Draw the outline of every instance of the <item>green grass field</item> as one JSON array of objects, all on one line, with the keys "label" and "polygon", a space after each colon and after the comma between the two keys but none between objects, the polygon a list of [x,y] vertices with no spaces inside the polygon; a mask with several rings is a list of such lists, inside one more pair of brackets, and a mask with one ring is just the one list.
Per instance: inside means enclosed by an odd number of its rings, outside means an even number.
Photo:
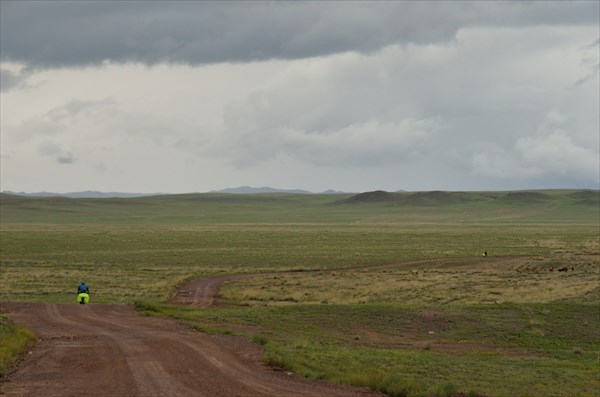
[{"label": "green grass field", "polygon": [[[249,195],[196,194],[125,199],[76,199],[16,197],[3,194],[0,198],[0,301],[75,302],[75,288],[83,279],[92,286],[92,303],[136,303],[147,314],[175,316],[203,331],[243,335],[265,345],[265,360],[313,378],[371,387],[394,396],[440,396],[461,393],[491,396],[596,396],[600,386],[600,230],[599,191],[485,192],[367,193],[359,195],[305,195],[271,194]],[[181,282],[191,278],[234,273],[263,274],[229,283],[220,290],[220,305],[204,310],[172,307],[163,303]]]}]

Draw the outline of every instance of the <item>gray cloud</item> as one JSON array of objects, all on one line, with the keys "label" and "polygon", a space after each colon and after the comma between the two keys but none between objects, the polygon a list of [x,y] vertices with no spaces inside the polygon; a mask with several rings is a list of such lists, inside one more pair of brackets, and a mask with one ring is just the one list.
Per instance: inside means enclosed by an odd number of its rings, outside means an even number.
[{"label": "gray cloud", "polygon": [[[30,142],[39,137],[53,137],[58,136],[69,130],[73,126],[78,124],[100,119],[109,120],[113,117],[115,111],[113,99],[91,100],[72,100],[65,104],[51,108],[46,112],[31,117],[21,122],[17,125],[6,125],[3,132],[8,142],[16,144]],[[54,146],[43,144],[41,151],[42,154],[49,154]]]},{"label": "gray cloud", "polygon": [[586,71],[584,75],[572,84],[572,88],[576,87],[594,79],[598,75],[600,71],[600,38],[594,42],[580,49],[581,55],[581,63],[583,67]]},{"label": "gray cloud", "polygon": [[59,145],[53,142],[49,141],[45,141],[38,146],[38,152],[43,156],[48,156],[54,158],[58,164],[71,164],[75,163],[75,158],[74,154],[68,151],[63,150]]},{"label": "gray cloud", "polygon": [[532,179],[552,176],[556,178],[576,180],[587,182],[600,180],[600,157],[597,147],[587,147],[575,141],[565,128],[570,128],[566,117],[555,109],[547,113],[535,132],[529,135],[521,137],[515,141],[513,147],[507,150],[499,146],[492,144],[480,147],[477,153],[472,156],[473,173],[490,177],[507,178]]},{"label": "gray cloud", "polygon": [[16,88],[20,87],[23,83],[23,77],[18,74],[6,69],[0,68],[0,91],[9,91]]},{"label": "gray cloud", "polygon": [[60,164],[72,164],[75,162],[75,158],[73,154],[73,153],[68,152],[60,155],[56,157],[57,162]]},{"label": "gray cloud", "polygon": [[236,166],[243,167],[268,162],[281,157],[287,157],[317,166],[376,167],[409,162],[415,158],[421,150],[433,144],[439,123],[436,118],[419,120],[407,119],[396,122],[383,123],[374,119],[340,128],[318,131],[306,131],[285,127],[275,130],[245,131],[232,140],[230,135],[224,136],[224,140],[211,147],[207,155],[227,152]]},{"label": "gray cloud", "polygon": [[105,62],[139,62],[149,64],[165,62],[195,64],[222,62],[242,62],[277,58],[290,59],[319,56],[350,51],[369,53],[393,44],[446,42],[453,39],[460,28],[471,26],[513,26],[559,24],[570,25],[598,23],[599,2],[314,2],[196,2],[126,1],[118,2],[96,1],[77,2],[65,1],[23,2],[1,1],[0,50],[1,60],[26,63],[30,68],[91,65]]}]

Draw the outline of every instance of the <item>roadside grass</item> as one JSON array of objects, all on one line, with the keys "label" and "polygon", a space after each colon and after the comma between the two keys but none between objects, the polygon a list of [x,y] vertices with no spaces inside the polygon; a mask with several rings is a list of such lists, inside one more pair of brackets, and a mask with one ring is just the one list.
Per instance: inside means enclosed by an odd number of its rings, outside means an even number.
[{"label": "roadside grass", "polygon": [[545,304],[529,304],[417,306],[393,304],[331,305],[296,305],[284,307],[215,307],[203,310],[141,303],[138,307],[146,314],[175,316],[205,332],[245,335],[264,345],[266,362],[298,373],[310,379],[327,379],[337,382],[369,387],[392,396],[421,396],[444,395],[443,390],[451,386],[452,391],[493,396],[529,395],[534,396],[594,396],[600,386],[598,356],[598,334],[600,330],[599,306],[556,302]]},{"label": "roadside grass", "polygon": [[9,368],[15,364],[19,356],[26,348],[34,343],[36,339],[35,334],[31,331],[23,327],[18,326],[13,323],[11,319],[3,315],[0,315],[0,377],[4,376],[4,375]]},{"label": "roadside grass", "polygon": [[376,302],[380,303],[437,304],[518,303],[537,303],[561,300],[572,300],[587,303],[600,303],[600,295],[594,296],[600,276],[600,258],[596,255],[576,255],[561,254],[549,256],[526,256],[510,257],[462,258],[458,261],[451,258],[408,262],[395,266],[342,270],[260,275],[245,279],[225,283],[219,292],[223,298],[240,305],[287,305],[296,303],[313,304],[346,304]]}]

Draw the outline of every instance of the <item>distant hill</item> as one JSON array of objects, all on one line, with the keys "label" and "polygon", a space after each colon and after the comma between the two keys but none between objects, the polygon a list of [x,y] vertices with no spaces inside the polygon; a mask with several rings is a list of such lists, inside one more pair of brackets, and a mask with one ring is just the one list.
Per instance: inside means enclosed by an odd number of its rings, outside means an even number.
[{"label": "distant hill", "polygon": [[[153,196],[170,195],[169,193],[138,193],[116,192],[85,191],[64,193],[46,192],[21,192],[3,191],[2,193],[20,196],[35,197],[56,197],[79,198],[129,198]],[[279,189],[268,187],[261,187],[241,186],[241,187],[222,189],[224,190],[214,190],[209,193],[245,194],[276,193],[301,194],[316,194],[313,192],[300,189]],[[348,194],[345,192],[329,189],[319,194]]]},{"label": "distant hill", "polygon": [[[415,206],[465,204],[479,202],[495,202],[511,204],[538,204],[555,201],[561,196],[552,191],[522,191],[500,192],[459,192],[439,191],[417,192],[389,192],[379,190],[357,194],[337,202],[334,204],[364,204],[375,203],[393,205],[406,205]],[[564,191],[565,198],[572,199],[571,203],[577,204],[600,205],[600,195],[598,191],[586,190],[570,192]]]},{"label": "distant hill", "polygon": [[[49,192],[35,192],[31,193],[21,192],[12,192],[7,190],[1,193],[11,194],[15,196],[40,197],[57,197],[80,198],[121,198],[140,197],[171,195],[171,193],[136,193],[114,192],[101,192],[92,190],[88,190],[81,192],[59,193]],[[261,187],[241,186],[239,187],[229,188],[221,190],[213,190],[209,193],[247,194],[272,193],[307,194],[316,194],[307,190],[297,189],[277,189],[266,186]],[[330,189],[319,194],[346,194],[348,193]]]},{"label": "distant hill", "polygon": [[[217,193],[240,194],[249,194],[272,193],[278,193],[301,194],[316,194],[310,191],[299,189],[280,189],[268,187],[262,187],[240,186],[242,187],[231,188],[215,191],[211,191],[211,193]],[[337,191],[330,189],[320,193],[323,194],[343,194],[346,192]]]},{"label": "distant hill", "polygon": [[351,204],[364,203],[374,203],[389,202],[393,202],[398,200],[398,195],[384,191],[380,190],[375,190],[377,191],[366,192],[355,195],[349,198],[342,201],[341,203]]},{"label": "distant hill", "polygon": [[412,205],[443,204],[454,204],[483,198],[483,196],[476,194],[472,194],[461,192],[434,191],[426,192],[416,192],[412,193],[400,192],[389,192],[378,190],[376,191],[361,193],[348,198],[339,202],[339,204],[353,204],[376,203],[382,203]]},{"label": "distant hill", "polygon": [[330,189],[327,190],[322,192],[321,194],[348,194],[348,192],[338,191]]},{"label": "distant hill", "polygon": [[32,192],[34,193],[19,192],[3,191],[2,193],[21,196],[36,197],[56,197],[79,198],[127,198],[151,196],[161,195],[164,193],[134,193],[112,192],[87,191],[63,193],[43,192]]}]

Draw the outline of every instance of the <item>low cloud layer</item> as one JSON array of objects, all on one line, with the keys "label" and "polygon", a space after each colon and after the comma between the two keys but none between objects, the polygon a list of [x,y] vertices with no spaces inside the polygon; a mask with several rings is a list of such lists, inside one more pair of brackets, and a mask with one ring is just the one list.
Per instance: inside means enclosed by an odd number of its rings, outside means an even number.
[{"label": "low cloud layer", "polygon": [[474,172],[491,177],[533,179],[543,177],[569,178],[581,181],[594,181],[598,176],[598,168],[600,164],[597,147],[586,147],[574,140],[563,127],[567,127],[567,121],[559,112],[553,111],[548,114],[534,134],[517,139],[513,146],[507,149],[494,145],[490,147],[483,147],[480,152],[473,155],[473,166]]}]

